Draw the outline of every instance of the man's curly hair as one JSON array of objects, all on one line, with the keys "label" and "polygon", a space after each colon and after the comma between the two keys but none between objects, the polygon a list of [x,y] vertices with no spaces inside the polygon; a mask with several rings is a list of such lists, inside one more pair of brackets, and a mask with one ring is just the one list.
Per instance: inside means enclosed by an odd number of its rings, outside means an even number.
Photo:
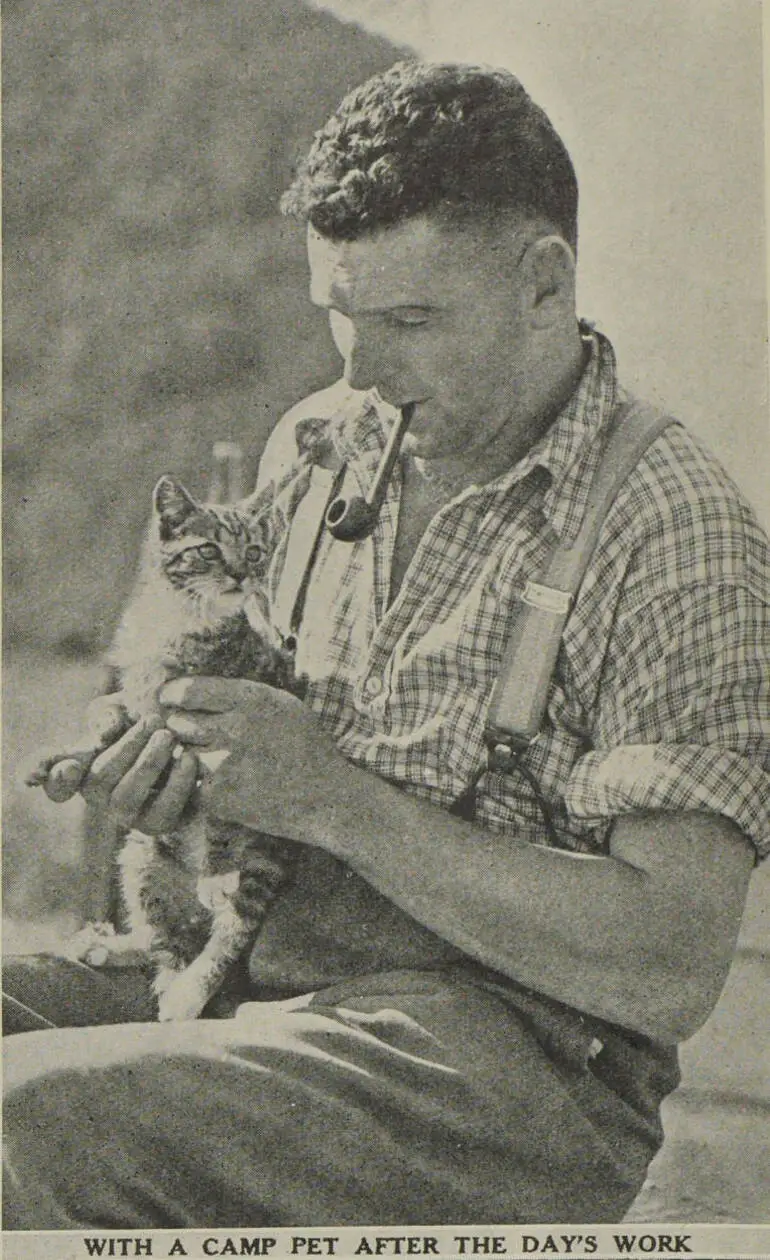
[{"label": "man's curly hair", "polygon": [[453,222],[490,218],[506,210],[544,221],[576,248],[578,191],[574,169],[566,148],[542,109],[534,103],[515,76],[504,70],[458,64],[436,64],[404,60],[350,92],[316,137],[281,205],[284,213],[310,222],[319,233],[332,240],[351,240],[426,213]]}]

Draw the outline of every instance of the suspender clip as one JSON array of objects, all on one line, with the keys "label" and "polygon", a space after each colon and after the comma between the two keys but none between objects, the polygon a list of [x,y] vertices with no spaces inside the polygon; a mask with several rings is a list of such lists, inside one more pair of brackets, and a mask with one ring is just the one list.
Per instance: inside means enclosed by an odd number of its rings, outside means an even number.
[{"label": "suspender clip", "polygon": [[498,728],[488,728],[484,737],[487,750],[488,771],[495,773],[511,773],[519,759],[536,737],[509,732]]}]

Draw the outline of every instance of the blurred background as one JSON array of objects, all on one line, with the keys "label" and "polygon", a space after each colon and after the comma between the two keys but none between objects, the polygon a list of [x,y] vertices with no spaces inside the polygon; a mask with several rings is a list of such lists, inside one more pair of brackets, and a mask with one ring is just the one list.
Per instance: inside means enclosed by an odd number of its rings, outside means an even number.
[{"label": "blurred background", "polygon": [[[196,491],[206,491],[213,441],[232,438],[243,445],[252,479],[265,438],[283,410],[339,373],[324,317],[307,300],[303,232],[277,214],[277,202],[310,138],[347,89],[410,50],[428,57],[491,62],[511,67],[549,113],[571,149],[581,184],[580,307],[614,338],[624,382],[673,410],[710,442],[767,524],[769,519],[761,5],[751,0],[332,0],[325,5],[297,0],[207,0],[88,3],[84,0],[6,0],[4,15],[4,638],[4,948],[32,948],[60,934],[83,910],[92,873],[83,864],[80,805],[57,807],[18,785],[20,764],[40,747],[75,736],[84,705],[101,685],[100,653],[110,638],[131,583],[153,485],[162,471],[174,470]],[[749,907],[740,972],[719,1009],[721,1093],[770,1095],[764,1071],[734,1057],[736,1007],[767,975],[767,878]],[[719,1191],[715,1171],[704,1218],[680,1198],[678,1219],[730,1219],[734,1183]],[[745,1158],[744,1219],[770,1219],[768,1182],[756,1189],[756,1164]],[[695,1114],[681,1103],[676,1122],[694,1150],[700,1150]],[[692,1056],[695,1083],[703,1053],[697,1039]],[[752,998],[741,1020],[761,1013]]]},{"label": "blurred background", "polygon": [[313,134],[351,85],[393,62],[399,50],[385,39],[296,0],[209,0],[93,3],[88,0],[10,0],[4,19],[5,273],[5,577],[5,917],[26,920],[76,907],[92,874],[80,865],[80,804],[57,808],[17,784],[19,763],[35,748],[76,732],[85,701],[102,682],[98,655],[110,640],[132,581],[153,487],[162,471],[175,471],[194,492],[206,493],[214,440],[234,439],[243,446],[252,480],[265,438],[281,413],[302,396],[334,379],[339,369],[325,318],[308,303],[303,230],[278,214],[278,201]]}]

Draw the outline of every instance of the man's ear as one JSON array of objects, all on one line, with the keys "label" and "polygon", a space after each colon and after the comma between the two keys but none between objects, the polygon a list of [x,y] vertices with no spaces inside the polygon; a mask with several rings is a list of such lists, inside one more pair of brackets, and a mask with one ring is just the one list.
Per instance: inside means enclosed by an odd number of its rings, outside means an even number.
[{"label": "man's ear", "polygon": [[569,243],[556,233],[538,238],[527,248],[521,266],[525,280],[529,280],[531,297],[530,318],[533,327],[544,328],[566,316],[575,317],[575,282],[576,262],[574,253]]}]

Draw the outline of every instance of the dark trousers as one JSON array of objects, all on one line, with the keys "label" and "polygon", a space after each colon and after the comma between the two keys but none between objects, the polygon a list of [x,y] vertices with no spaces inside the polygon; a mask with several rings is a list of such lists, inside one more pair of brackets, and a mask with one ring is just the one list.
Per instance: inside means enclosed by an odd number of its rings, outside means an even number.
[{"label": "dark trousers", "polygon": [[609,1221],[620,1220],[642,1184],[647,1165],[661,1142],[658,1103],[677,1082],[675,1056],[629,1035],[596,1037],[596,1022],[523,990],[516,1000],[495,986],[472,983],[462,969],[399,971],[359,977],[307,997],[281,1002],[246,1002],[233,1018],[173,1024],[154,1024],[148,974],[137,971],[96,972],[83,965],[45,957],[8,961],[4,983],[7,998],[5,1040],[5,1145],[4,1224],[6,1229],[168,1228]]}]

